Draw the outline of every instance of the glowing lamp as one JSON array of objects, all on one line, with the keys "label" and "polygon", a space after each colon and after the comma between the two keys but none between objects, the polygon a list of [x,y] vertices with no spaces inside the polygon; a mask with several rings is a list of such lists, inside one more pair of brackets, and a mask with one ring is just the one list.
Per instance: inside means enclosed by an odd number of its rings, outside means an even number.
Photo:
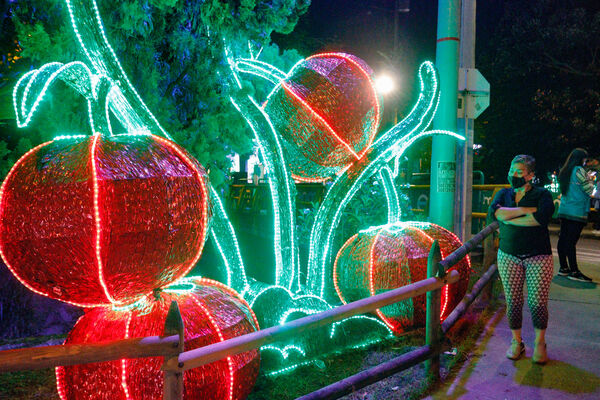
[{"label": "glowing lamp", "polygon": [[271,93],[265,105],[265,110],[283,139],[283,147],[286,158],[291,166],[294,178],[306,181],[321,181],[342,170],[350,164],[361,159],[368,147],[372,143],[380,121],[381,111],[380,103],[371,78],[372,71],[365,62],[354,56],[341,53],[325,53],[312,56],[297,64]]},{"label": "glowing lamp", "polygon": [[[177,301],[184,324],[185,350],[191,350],[258,330],[254,315],[245,301],[231,289],[217,282],[206,279],[186,279],[179,289],[165,289],[158,299],[148,296],[129,309],[116,310],[111,307],[101,307],[90,309],[77,323],[66,339],[65,344],[81,344],[130,338],[162,335],[169,306],[172,300]],[[82,399],[143,400],[162,399],[163,375],[161,369],[163,357],[124,359],[115,361],[60,367],[56,367],[57,387],[61,400]],[[260,360],[258,350],[251,350],[184,372],[184,399],[195,399],[234,400],[247,398],[258,375]]]},{"label": "glowing lamp", "polygon": [[29,151],[11,169],[0,189],[0,254],[12,273],[29,289],[39,294],[84,307],[111,304],[122,305],[132,303],[153,290],[162,287],[187,274],[199,258],[205,241],[209,214],[206,174],[203,168],[181,148],[172,142],[153,135],[99,136],[58,140],[45,143]]},{"label": "glowing lamp", "polygon": [[[451,232],[435,224],[416,222],[399,222],[371,228],[360,232],[349,239],[340,250],[335,261],[333,277],[336,290],[342,302],[346,303],[377,294],[427,278],[427,260],[433,240],[438,240],[443,258],[462,245],[459,239]],[[400,333],[409,327],[423,324],[425,320],[425,294],[412,299],[408,299],[379,309],[375,313],[396,333]],[[450,269],[459,271],[460,280],[453,284],[444,286],[441,293],[441,312],[440,319],[445,319],[466,293],[471,269],[468,255]]]}]

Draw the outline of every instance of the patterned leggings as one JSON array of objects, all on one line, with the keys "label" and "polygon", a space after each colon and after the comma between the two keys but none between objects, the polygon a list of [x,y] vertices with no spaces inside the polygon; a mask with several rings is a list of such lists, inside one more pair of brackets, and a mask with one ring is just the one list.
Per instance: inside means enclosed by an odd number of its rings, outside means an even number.
[{"label": "patterned leggings", "polygon": [[507,315],[510,329],[522,329],[522,309],[524,301],[523,286],[526,280],[528,293],[528,304],[532,317],[534,329],[546,329],[548,321],[548,306],[549,289],[553,274],[553,255],[538,255],[523,259],[498,250],[498,269],[504,289],[507,305]]}]

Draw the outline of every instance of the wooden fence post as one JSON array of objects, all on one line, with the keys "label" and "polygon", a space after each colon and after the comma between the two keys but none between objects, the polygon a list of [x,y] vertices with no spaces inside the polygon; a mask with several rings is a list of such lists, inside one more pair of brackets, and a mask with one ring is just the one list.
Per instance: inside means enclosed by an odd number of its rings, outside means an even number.
[{"label": "wooden fence post", "polygon": [[[483,267],[482,271],[486,271],[492,264],[496,263],[497,254],[497,250],[495,244],[496,233],[494,232],[485,238],[483,242]],[[489,283],[487,287],[482,294],[481,299],[484,303],[492,301],[493,299],[494,284],[495,278],[492,278]]]},{"label": "wooden fence post", "polygon": [[[433,355],[425,364],[427,375],[433,379],[438,380],[440,376],[440,359],[439,354],[441,347],[442,332],[440,322],[441,289],[437,289],[426,293],[426,343],[433,351]],[[442,257],[438,241],[435,239],[430,250],[427,267],[427,274],[428,278],[435,277],[441,278],[446,274],[445,270],[440,264]]]},{"label": "wooden fence post", "polygon": [[177,362],[179,354],[184,351],[184,327],[183,322],[178,305],[176,301],[172,301],[165,321],[164,336],[179,335],[179,340],[177,346],[174,350],[173,355],[164,357],[163,370],[163,400],[183,400],[183,371],[173,371],[166,368],[168,362],[173,359]]}]

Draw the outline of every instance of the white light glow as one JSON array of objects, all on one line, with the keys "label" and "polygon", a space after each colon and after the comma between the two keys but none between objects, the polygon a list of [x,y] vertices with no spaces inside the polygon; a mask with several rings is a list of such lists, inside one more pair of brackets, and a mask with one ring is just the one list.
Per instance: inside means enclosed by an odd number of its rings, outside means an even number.
[{"label": "white light glow", "polygon": [[396,84],[394,80],[391,76],[387,75],[382,75],[375,78],[375,85],[376,89],[379,94],[384,95],[388,94],[392,92],[396,89]]}]

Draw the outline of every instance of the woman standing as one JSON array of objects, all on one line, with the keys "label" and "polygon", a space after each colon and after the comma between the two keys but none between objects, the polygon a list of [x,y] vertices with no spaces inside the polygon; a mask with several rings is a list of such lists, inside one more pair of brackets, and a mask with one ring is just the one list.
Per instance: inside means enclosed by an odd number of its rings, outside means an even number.
[{"label": "woman standing", "polygon": [[553,259],[547,225],[554,211],[552,196],[546,189],[533,186],[530,181],[534,178],[535,159],[528,155],[518,155],[512,160],[508,176],[511,188],[500,190],[494,198],[488,212],[488,221],[499,220],[500,238],[497,263],[507,302],[507,316],[512,335],[511,345],[506,354],[509,359],[518,360],[526,351],[521,337],[522,319],[522,309],[524,301],[523,286],[527,283],[528,303],[535,332],[535,345],[532,358],[535,363],[544,364],[547,360],[545,336],[548,320],[548,301],[549,289],[553,274]]},{"label": "woman standing", "polygon": [[568,279],[590,283],[591,279],[580,272],[576,259],[576,245],[582,231],[586,224],[590,207],[590,198],[594,190],[594,186],[583,167],[587,161],[589,155],[584,149],[576,148],[570,154],[558,174],[558,178],[561,194],[561,201],[558,214],[561,226],[557,248],[559,256],[560,268],[558,274],[562,276],[568,276]]}]

